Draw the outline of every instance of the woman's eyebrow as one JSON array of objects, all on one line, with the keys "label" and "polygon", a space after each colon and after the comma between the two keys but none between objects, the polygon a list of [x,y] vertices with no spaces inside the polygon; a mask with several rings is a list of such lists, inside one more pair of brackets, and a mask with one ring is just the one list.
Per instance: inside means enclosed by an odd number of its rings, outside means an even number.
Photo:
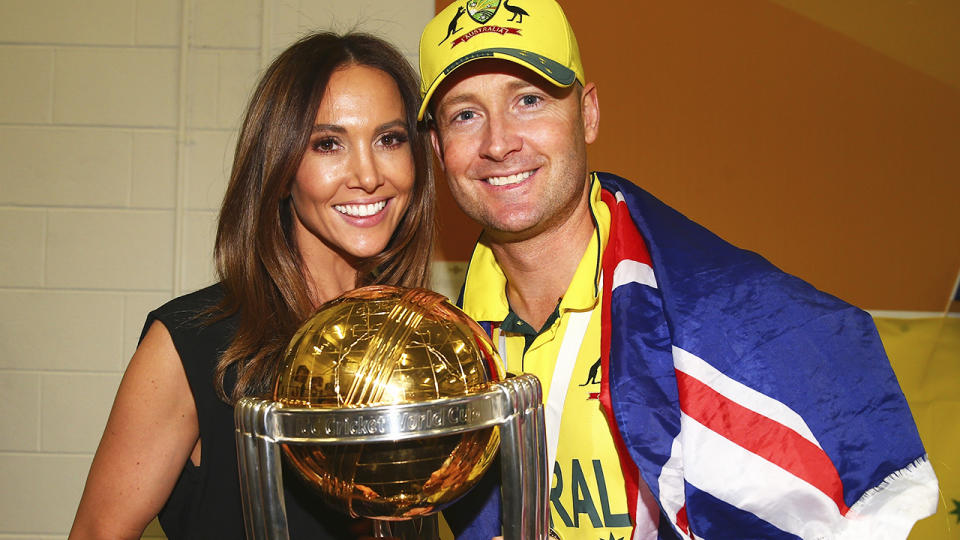
[{"label": "woman's eyebrow", "polygon": [[[335,124],[314,124],[312,131],[315,132],[324,132],[328,131],[338,133],[346,133],[347,129],[341,125]],[[405,121],[401,119],[397,119],[383,123],[376,127],[376,132],[398,127],[406,129],[407,125]]]},{"label": "woman's eyebrow", "polygon": [[407,123],[402,119],[395,119],[395,120],[384,123],[378,126],[377,127],[376,131],[382,131],[387,130],[393,128],[400,128],[407,129]]},{"label": "woman's eyebrow", "polygon": [[312,131],[314,132],[331,131],[339,133],[345,133],[347,129],[342,126],[334,124],[315,124]]}]

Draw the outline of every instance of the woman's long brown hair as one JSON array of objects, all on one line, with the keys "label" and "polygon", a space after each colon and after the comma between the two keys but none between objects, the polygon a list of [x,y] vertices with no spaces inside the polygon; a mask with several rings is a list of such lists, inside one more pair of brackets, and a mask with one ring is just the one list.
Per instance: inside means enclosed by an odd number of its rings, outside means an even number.
[{"label": "woman's long brown hair", "polygon": [[[220,213],[215,245],[217,271],[225,294],[221,304],[214,309],[214,319],[237,315],[236,336],[217,361],[214,381],[218,396],[229,404],[246,395],[262,395],[270,390],[285,346],[301,323],[314,311],[304,269],[292,230],[290,186],[306,149],[318,109],[333,71],[349,65],[362,65],[380,69],[395,80],[402,98],[416,174],[411,202],[383,253],[358,263],[357,286],[376,283],[406,286],[425,286],[435,232],[435,192],[427,158],[425,133],[416,120],[419,98],[416,74],[397,49],[377,37],[358,33],[343,35],[320,33],[305,37],[280,54],[266,71],[252,96],[237,144],[230,180]],[[235,368],[235,385],[228,377]]]}]

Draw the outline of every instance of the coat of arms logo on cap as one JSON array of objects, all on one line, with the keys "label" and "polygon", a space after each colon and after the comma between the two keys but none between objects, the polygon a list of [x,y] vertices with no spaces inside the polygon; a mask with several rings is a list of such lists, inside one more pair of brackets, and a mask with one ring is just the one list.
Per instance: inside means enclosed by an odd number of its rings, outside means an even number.
[{"label": "coat of arms logo on cap", "polygon": [[490,20],[495,14],[500,6],[501,0],[469,0],[467,3],[467,12],[472,19],[478,23],[483,24]]}]

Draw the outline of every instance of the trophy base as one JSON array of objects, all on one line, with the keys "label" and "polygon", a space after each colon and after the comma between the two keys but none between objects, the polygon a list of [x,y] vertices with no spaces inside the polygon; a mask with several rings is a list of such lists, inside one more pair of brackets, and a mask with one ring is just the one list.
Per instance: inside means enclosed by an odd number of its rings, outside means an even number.
[{"label": "trophy base", "polygon": [[373,536],[377,538],[395,538],[401,540],[439,540],[439,526],[437,514],[420,518],[398,521],[372,520],[373,524]]}]

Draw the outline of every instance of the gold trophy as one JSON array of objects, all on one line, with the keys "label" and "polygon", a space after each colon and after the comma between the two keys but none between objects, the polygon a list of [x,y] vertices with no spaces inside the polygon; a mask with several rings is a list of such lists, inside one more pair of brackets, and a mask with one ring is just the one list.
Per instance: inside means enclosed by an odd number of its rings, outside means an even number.
[{"label": "gold trophy", "polygon": [[479,325],[437,293],[422,289],[374,286],[357,289],[325,304],[296,333],[281,364],[273,400],[244,398],[236,405],[235,422],[247,539],[288,539],[283,495],[281,453],[327,503],[350,516],[374,519],[374,535],[410,538],[436,538],[436,514],[470,490],[489,467],[500,447],[503,532],[504,540],[537,540],[548,537],[546,450],[540,382],[530,374],[507,379],[491,340]]}]

